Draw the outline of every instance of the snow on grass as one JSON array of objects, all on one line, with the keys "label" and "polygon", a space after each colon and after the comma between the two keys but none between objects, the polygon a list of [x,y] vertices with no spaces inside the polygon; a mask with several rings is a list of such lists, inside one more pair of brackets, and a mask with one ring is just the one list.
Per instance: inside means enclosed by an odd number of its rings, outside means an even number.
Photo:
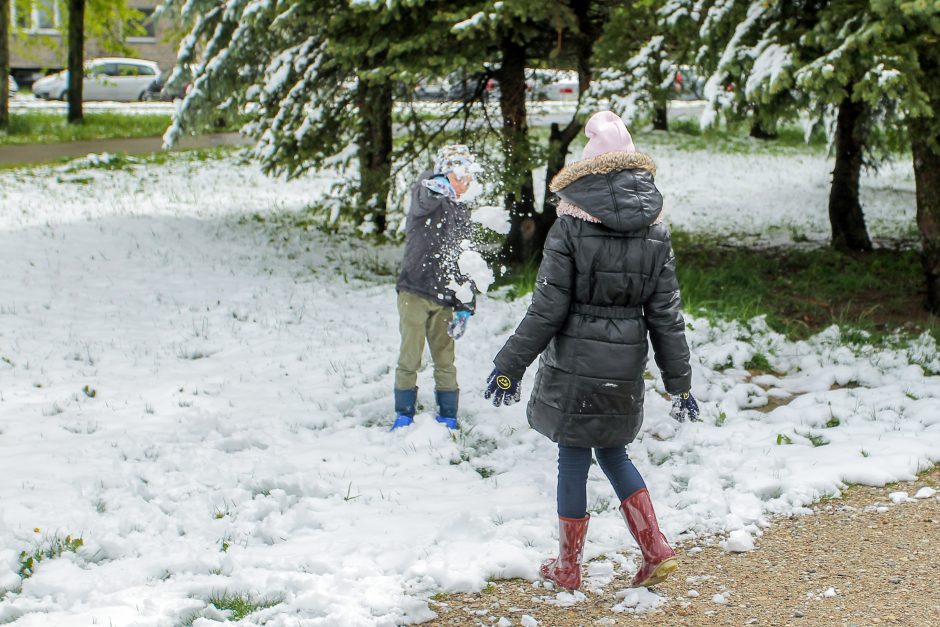
[{"label": "snow on grass", "polygon": [[[754,154],[693,153],[678,151],[658,151],[656,147],[637,146],[641,152],[648,151],[657,163],[657,184],[663,192],[666,221],[671,225],[686,230],[748,243],[785,244],[807,242],[825,245],[832,235],[828,217],[828,189],[831,181],[832,163],[825,155],[804,154],[785,157]],[[913,169],[909,161],[889,163],[875,173],[869,173],[862,178],[860,195],[869,231],[873,238],[895,238],[916,239]]]},{"label": "snow on grass", "polygon": [[[482,590],[489,578],[537,577],[539,563],[558,549],[554,495],[556,448],[527,427],[524,404],[497,410],[479,395],[494,355],[526,310],[527,301],[484,296],[458,347],[462,429],[454,434],[434,421],[432,370],[419,373],[419,412],[414,426],[388,434],[398,338],[393,276],[376,270],[396,261],[401,252],[243,219],[255,211],[296,211],[321,193],[328,181],[315,177],[273,182],[233,157],[205,162],[179,157],[164,164],[113,170],[62,167],[0,172],[0,548],[0,622],[35,625],[206,623],[244,610],[242,624],[391,625],[431,619],[427,599],[436,592]],[[940,379],[917,364],[936,357],[935,345],[876,349],[844,344],[836,329],[802,342],[789,342],[756,320],[749,324],[690,320],[689,336],[703,423],[675,424],[656,367],[650,364],[644,429],[629,451],[647,482],[669,539],[705,534],[757,534],[769,515],[795,512],[852,482],[877,484],[906,479],[940,459]],[[584,556],[630,563],[636,552],[605,477],[593,467],[587,491],[593,517]],[[776,373],[753,378],[743,365],[760,351]],[[24,556],[43,554],[56,537],[74,546],[23,568]],[[653,601],[630,591],[619,604],[628,612]],[[758,411],[772,397],[793,400],[767,413]],[[743,208],[749,187],[726,194]],[[523,394],[531,391],[534,367],[523,380]],[[588,576],[608,577],[606,566]]]}]

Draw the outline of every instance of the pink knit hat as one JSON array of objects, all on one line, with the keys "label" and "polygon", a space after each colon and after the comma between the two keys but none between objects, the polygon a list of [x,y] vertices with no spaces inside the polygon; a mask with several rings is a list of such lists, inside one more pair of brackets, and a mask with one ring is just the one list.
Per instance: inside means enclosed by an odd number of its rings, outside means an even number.
[{"label": "pink knit hat", "polygon": [[610,111],[601,111],[594,114],[588,121],[585,127],[585,133],[589,139],[583,150],[582,159],[589,159],[608,152],[635,152],[636,148],[630,135],[621,117]]}]

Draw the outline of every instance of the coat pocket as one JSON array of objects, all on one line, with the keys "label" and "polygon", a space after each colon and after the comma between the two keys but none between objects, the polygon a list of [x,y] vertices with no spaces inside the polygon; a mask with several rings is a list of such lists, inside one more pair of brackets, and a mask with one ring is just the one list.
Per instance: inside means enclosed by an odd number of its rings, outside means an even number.
[{"label": "coat pocket", "polygon": [[642,381],[616,380],[609,380],[581,377],[577,377],[568,412],[575,415],[619,415],[634,414],[642,407],[644,387]]}]

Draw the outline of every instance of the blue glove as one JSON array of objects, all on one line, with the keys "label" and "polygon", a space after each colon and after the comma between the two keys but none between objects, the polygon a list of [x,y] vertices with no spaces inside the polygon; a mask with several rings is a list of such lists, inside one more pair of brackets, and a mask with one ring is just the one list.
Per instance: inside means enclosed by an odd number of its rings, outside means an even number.
[{"label": "blue glove", "polygon": [[454,315],[448,327],[447,334],[455,340],[456,340],[462,337],[466,330],[468,320],[472,314],[469,310],[459,310],[454,312]]},{"label": "blue glove", "polygon": [[678,422],[684,422],[688,420],[692,422],[696,422],[700,421],[699,414],[699,408],[695,399],[690,392],[686,392],[677,396],[673,399],[672,408],[669,415]]},{"label": "blue glove", "polygon": [[493,398],[492,402],[494,406],[498,407],[502,404],[508,406],[520,401],[521,393],[521,382],[518,380],[501,373],[498,369],[494,369],[490,374],[487,381],[487,387],[484,393],[484,398],[487,399]]}]

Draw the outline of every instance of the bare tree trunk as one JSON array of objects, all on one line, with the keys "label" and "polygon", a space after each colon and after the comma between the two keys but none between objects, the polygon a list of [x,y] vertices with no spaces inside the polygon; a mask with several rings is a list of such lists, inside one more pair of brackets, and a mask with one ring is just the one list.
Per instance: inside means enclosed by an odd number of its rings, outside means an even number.
[{"label": "bare tree trunk", "polygon": [[865,104],[851,100],[851,86],[847,95],[839,105],[835,140],[836,158],[829,200],[829,213],[832,231],[832,245],[836,250],[851,251],[867,251],[872,249],[859,199],[859,183],[862,164],[862,151],[864,144],[864,128]]},{"label": "bare tree trunk", "polygon": [[68,56],[67,63],[69,76],[68,85],[68,123],[83,123],[83,117],[82,102],[83,98],[84,58],[84,26],[85,0],[68,0],[69,23],[68,28]]},{"label": "bare tree trunk", "polygon": [[[547,166],[542,214],[537,214],[536,238],[539,250],[543,247],[545,239],[556,218],[557,198],[549,189],[551,181],[558,172],[564,167],[571,144],[584,127],[577,111],[563,130],[557,123],[551,124],[547,157]],[[572,0],[571,7],[578,19],[578,32],[574,35],[579,87],[579,100],[588,89],[592,79],[592,70],[591,61],[594,43],[597,37],[597,29],[591,19],[592,0]]]},{"label": "bare tree trunk", "polygon": [[504,175],[505,203],[510,215],[510,230],[503,252],[504,260],[514,264],[523,264],[536,259],[541,252],[542,242],[538,241],[535,214],[534,187],[532,175],[527,121],[525,76],[526,52],[524,46],[513,41],[511,34],[505,34],[500,42],[502,64],[497,73],[500,86],[500,105],[502,117],[502,133],[503,151],[507,168]]},{"label": "bare tree trunk", "polygon": [[926,306],[932,313],[940,315],[940,151],[934,146],[940,146],[940,134],[934,134],[932,147],[929,124],[911,124],[912,147],[916,194],[917,220],[922,246],[922,263],[925,276],[927,293]]},{"label": "bare tree trunk", "polygon": [[9,113],[8,78],[10,71],[9,39],[10,23],[10,0],[0,0],[0,78],[4,82],[0,86],[0,129],[7,129],[9,125]]},{"label": "bare tree trunk", "polygon": [[545,183],[545,193],[542,212],[539,221],[547,224],[545,231],[546,235],[554,221],[557,204],[557,198],[549,189],[552,178],[564,167],[571,144],[584,126],[575,115],[563,129],[556,123],[551,123],[547,159],[547,167]]},{"label": "bare tree trunk", "polygon": [[387,203],[390,186],[392,160],[391,155],[393,146],[392,125],[393,91],[390,83],[369,83],[360,80],[357,95],[357,105],[360,111],[361,123],[359,135],[359,149],[360,195],[366,212],[370,215],[378,235],[384,233],[387,222]]},{"label": "bare tree trunk", "polygon": [[668,131],[668,109],[667,105],[664,101],[663,103],[657,103],[654,107],[653,112],[652,125],[654,130]]},{"label": "bare tree trunk", "polygon": [[753,114],[749,136],[753,138],[763,140],[774,140],[778,138],[778,135],[776,131],[767,129],[761,120],[757,111],[755,110]]}]

